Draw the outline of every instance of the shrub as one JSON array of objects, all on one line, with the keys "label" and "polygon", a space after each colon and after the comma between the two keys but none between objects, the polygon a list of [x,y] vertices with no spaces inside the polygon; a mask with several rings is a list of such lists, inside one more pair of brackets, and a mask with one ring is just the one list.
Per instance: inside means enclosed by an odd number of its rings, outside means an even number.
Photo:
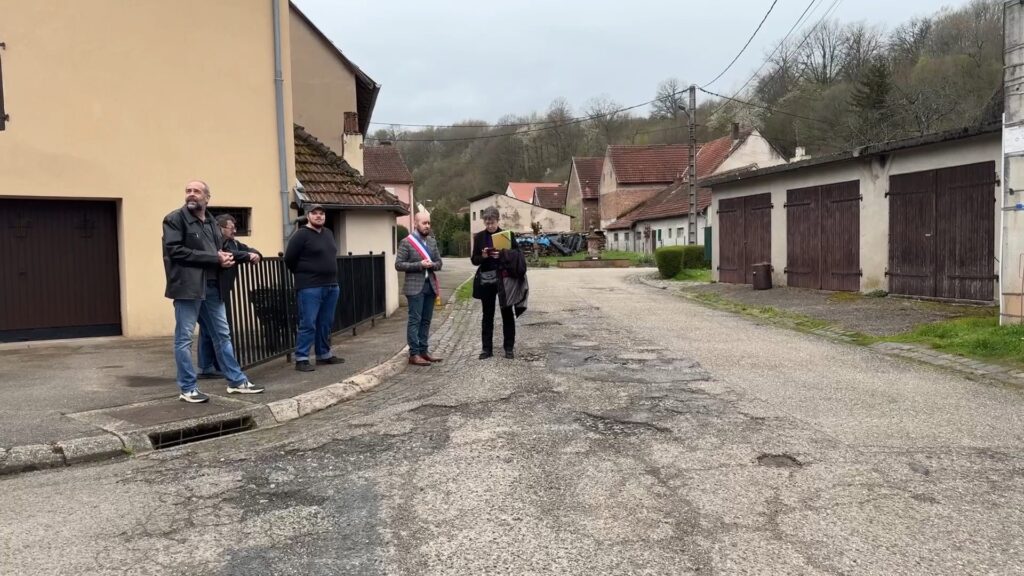
[{"label": "shrub", "polygon": [[682,269],[706,269],[710,268],[710,262],[705,260],[705,250],[703,245],[688,245],[681,246],[683,254],[682,259]]},{"label": "shrub", "polygon": [[657,267],[662,278],[674,278],[683,268],[684,251],[682,246],[669,246],[656,249],[654,254]]},{"label": "shrub", "polygon": [[409,235],[409,231],[406,227],[402,225],[398,225],[396,230],[397,234],[397,242],[400,242]]}]

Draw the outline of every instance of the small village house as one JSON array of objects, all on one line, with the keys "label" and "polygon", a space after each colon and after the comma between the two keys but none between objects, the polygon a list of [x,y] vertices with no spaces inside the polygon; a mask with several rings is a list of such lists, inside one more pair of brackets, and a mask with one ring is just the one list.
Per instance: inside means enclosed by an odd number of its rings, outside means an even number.
[{"label": "small village house", "polygon": [[[375,146],[366,146],[363,151],[364,155],[364,176],[371,181],[380,184],[385,190],[399,199],[404,206],[410,206],[414,191],[414,180],[399,149],[389,142],[382,142]],[[411,215],[401,215],[396,218],[396,223],[411,231]]]},{"label": "small village house", "polygon": [[573,217],[573,231],[588,233],[600,227],[599,196],[599,190],[604,161],[604,157],[572,157],[569,179],[567,185],[565,208],[564,212]]},{"label": "small village house", "polygon": [[753,264],[770,262],[775,285],[839,291],[884,291],[900,295],[989,302],[998,296],[999,217],[1001,192],[1001,130],[999,121],[978,126],[867,146],[836,154],[806,158],[787,164],[751,170],[734,170],[707,177],[699,184],[712,189],[710,216],[713,233],[713,276],[720,282],[751,283]]},{"label": "small village house", "polygon": [[534,192],[537,188],[554,187],[558,187],[561,185],[557,183],[531,182],[509,182],[506,189],[505,194],[510,197],[529,203],[533,203]]},{"label": "small village house", "polygon": [[535,188],[532,203],[535,205],[554,211],[564,213],[565,209],[566,193],[566,188],[563,186],[545,186]]},{"label": "small village house", "polygon": [[484,229],[484,224],[480,215],[482,210],[487,207],[494,206],[499,210],[501,227],[519,234],[533,234],[532,223],[536,222],[541,225],[543,233],[567,232],[571,230],[571,217],[565,214],[497,192],[489,192],[469,199],[470,205],[470,231],[472,235]]},{"label": "small village house", "polygon": [[[237,215],[243,241],[270,256],[282,250],[303,202],[296,173],[296,123],[357,171],[362,169],[362,137],[370,121],[379,86],[349,61],[297,8],[285,0],[258,2],[243,0],[126,3],[113,0],[65,3],[0,0],[0,72],[3,106],[10,120],[0,123],[0,323],[0,337],[20,339],[106,335],[153,336],[170,334],[173,324],[172,308],[164,296],[164,273],[160,250],[161,218],[182,203],[184,183],[191,178],[204,178],[212,188],[211,212]],[[344,251],[392,254],[394,216],[403,210],[396,200],[390,207],[336,205],[334,220]],[[388,275],[388,310],[397,306],[397,274]]]}]

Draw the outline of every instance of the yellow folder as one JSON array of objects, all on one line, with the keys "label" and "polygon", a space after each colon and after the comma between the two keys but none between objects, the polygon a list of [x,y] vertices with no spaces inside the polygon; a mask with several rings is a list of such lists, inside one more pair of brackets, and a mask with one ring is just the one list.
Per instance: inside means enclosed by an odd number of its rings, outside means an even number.
[{"label": "yellow folder", "polygon": [[510,249],[512,248],[512,244],[511,231],[504,231],[492,234],[492,245],[495,250]]}]

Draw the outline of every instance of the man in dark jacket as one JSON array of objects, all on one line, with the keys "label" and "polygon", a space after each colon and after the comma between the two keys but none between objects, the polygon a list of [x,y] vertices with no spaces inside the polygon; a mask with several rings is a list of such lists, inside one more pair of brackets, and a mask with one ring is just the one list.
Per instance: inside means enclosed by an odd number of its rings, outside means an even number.
[{"label": "man in dark jacket", "polygon": [[337,268],[337,248],[333,232],[325,227],[326,215],[324,208],[317,203],[307,207],[308,223],[297,230],[289,240],[284,257],[285,264],[293,274],[297,297],[298,318],[299,322],[295,354],[296,370],[306,372],[315,370],[310,363],[310,350],[315,346],[317,364],[339,364],[345,361],[341,358],[332,355],[330,340],[336,306],[340,293]]},{"label": "man in dark jacket", "polygon": [[191,352],[193,332],[200,316],[209,328],[214,341],[215,354],[229,382],[227,393],[262,393],[264,389],[251,383],[241,369],[234,355],[220,284],[220,271],[235,265],[232,253],[222,250],[223,241],[219,229],[206,211],[210,198],[210,190],[205,182],[194,180],[186,184],[185,205],[167,215],[163,221],[163,255],[166,279],[165,296],[173,300],[175,315],[174,347],[177,370],[177,382],[180,389],[179,399],[192,403],[206,402],[210,398],[198,390]]},{"label": "man in dark jacket", "polygon": [[[234,217],[229,214],[221,214],[215,218],[224,243],[221,250],[231,253],[236,266],[221,269],[219,280],[222,301],[227,303],[237,276],[238,265],[245,263],[258,263],[262,256],[258,251],[236,240],[237,223]],[[224,376],[220,365],[217,361],[211,331],[200,316],[199,321],[198,379],[205,379],[220,378]],[[226,313],[230,310],[226,307]]]}]

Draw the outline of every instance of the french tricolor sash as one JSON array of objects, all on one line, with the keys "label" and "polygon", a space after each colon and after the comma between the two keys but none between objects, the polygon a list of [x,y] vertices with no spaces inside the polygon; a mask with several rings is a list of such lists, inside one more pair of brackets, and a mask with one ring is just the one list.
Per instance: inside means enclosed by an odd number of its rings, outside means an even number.
[{"label": "french tricolor sash", "polygon": [[[418,234],[414,232],[408,236],[409,243],[417,252],[420,256],[422,260],[433,261],[424,242],[419,238]],[[441,301],[441,292],[439,282],[436,274],[430,274],[430,270],[425,270],[428,280],[432,285],[434,289],[437,301]]]}]

